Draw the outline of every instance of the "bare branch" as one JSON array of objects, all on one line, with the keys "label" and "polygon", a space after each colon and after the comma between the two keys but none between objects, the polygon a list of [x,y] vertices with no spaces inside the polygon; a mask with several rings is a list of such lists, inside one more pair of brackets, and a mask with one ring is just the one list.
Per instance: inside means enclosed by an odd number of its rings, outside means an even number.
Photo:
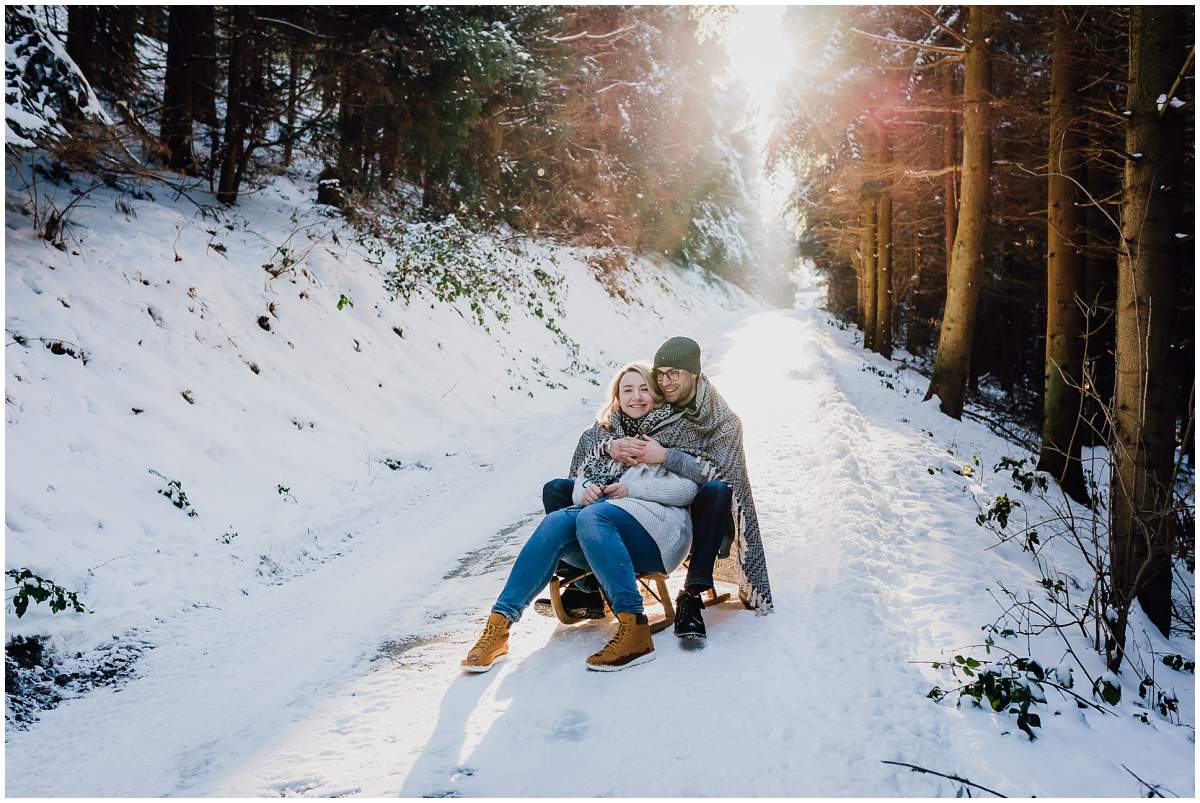
[{"label": "bare branch", "polygon": [[269,23],[286,26],[292,28],[315,38],[322,39],[332,39],[332,36],[321,34],[295,24],[286,20],[275,18],[258,16],[258,20]]},{"label": "bare branch", "polygon": [[1194,58],[1194,45],[1190,50],[1182,68],[1180,69],[1159,110],[1159,117],[1162,117],[1170,107],[1170,104],[1179,90],[1182,81]]},{"label": "bare branch", "polygon": [[1150,796],[1156,796],[1163,797],[1162,792],[1166,791],[1174,797],[1179,797],[1179,795],[1160,785],[1147,783],[1126,766],[1122,763],[1122,768],[1141,784],[1151,793]]},{"label": "bare branch", "polygon": [[953,38],[965,46],[972,44],[971,40],[964,35],[955,30],[944,23],[933,13],[921,6],[909,6],[920,13],[934,23],[940,29],[951,35]]},{"label": "bare branch", "polygon": [[962,114],[962,107],[937,106],[904,106],[888,110],[892,113],[945,113]]},{"label": "bare branch", "polygon": [[905,767],[911,769],[912,771],[934,775],[967,785],[981,790],[987,792],[1000,798],[1006,798],[1007,796],[988,788],[972,782],[956,775],[949,775],[915,765],[902,762],[883,760],[881,763]]},{"label": "bare branch", "polygon": [[904,170],[904,176],[912,178],[934,178],[943,176],[950,173],[958,173],[961,169],[960,165],[956,164],[940,168],[925,170]]},{"label": "bare branch", "polygon": [[961,48],[955,48],[926,44],[882,36],[851,28],[852,32],[866,38],[884,43],[940,53],[962,59],[965,51]]},{"label": "bare branch", "polygon": [[608,91],[614,88],[622,86],[634,87],[640,84],[637,82],[623,80],[615,81],[595,91],[597,95]]}]

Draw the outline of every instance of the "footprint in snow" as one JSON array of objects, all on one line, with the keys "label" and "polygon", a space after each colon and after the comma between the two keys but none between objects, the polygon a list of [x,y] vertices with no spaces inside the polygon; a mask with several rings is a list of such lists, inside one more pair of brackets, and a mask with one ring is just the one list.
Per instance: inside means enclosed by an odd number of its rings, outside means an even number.
[{"label": "footprint in snow", "polygon": [[581,741],[587,733],[590,727],[588,714],[584,711],[575,709],[569,709],[564,711],[554,731],[554,736],[571,741]]}]

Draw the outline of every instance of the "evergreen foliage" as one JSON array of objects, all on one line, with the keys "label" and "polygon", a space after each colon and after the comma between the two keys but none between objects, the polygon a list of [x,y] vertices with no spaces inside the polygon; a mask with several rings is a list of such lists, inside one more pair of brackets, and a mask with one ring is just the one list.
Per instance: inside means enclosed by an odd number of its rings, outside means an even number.
[{"label": "evergreen foliage", "polygon": [[[476,229],[506,226],[522,233],[595,245],[654,251],[760,290],[763,258],[754,230],[761,225],[744,171],[753,154],[730,126],[738,112],[713,100],[712,80],[727,64],[718,40],[702,32],[701,14],[682,7],[407,6],[89,8],[43,11],[16,5],[6,10],[10,51],[6,85],[9,107],[30,113],[9,115],[10,146],[33,147],[67,135],[66,120],[109,113],[120,122],[123,139],[141,146],[137,159],[121,159],[123,170],[163,166],[206,180],[220,202],[229,205],[270,172],[289,168],[300,154],[324,164],[317,198],[354,216],[366,209],[416,208],[427,221],[472,220]],[[95,157],[95,148],[75,148],[72,158]]]}]

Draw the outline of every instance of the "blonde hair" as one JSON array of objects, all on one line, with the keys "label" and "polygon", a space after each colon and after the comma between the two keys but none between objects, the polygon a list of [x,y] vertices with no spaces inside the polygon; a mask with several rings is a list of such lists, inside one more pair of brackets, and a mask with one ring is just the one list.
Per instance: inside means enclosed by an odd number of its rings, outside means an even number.
[{"label": "blonde hair", "polygon": [[605,404],[598,410],[596,420],[602,427],[611,428],[610,420],[613,413],[619,410],[620,406],[619,388],[621,379],[629,372],[635,372],[641,375],[646,382],[653,401],[653,409],[657,409],[665,403],[665,399],[661,394],[650,368],[643,364],[635,363],[629,363],[624,366],[614,375],[609,384],[608,391]]}]

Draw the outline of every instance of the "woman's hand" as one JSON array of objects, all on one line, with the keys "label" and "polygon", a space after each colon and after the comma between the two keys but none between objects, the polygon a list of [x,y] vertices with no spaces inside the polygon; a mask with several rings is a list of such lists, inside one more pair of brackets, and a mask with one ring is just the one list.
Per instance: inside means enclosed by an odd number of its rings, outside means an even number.
[{"label": "woman's hand", "polygon": [[583,487],[581,506],[585,507],[590,504],[598,500],[605,493],[605,488],[595,484],[589,484]]},{"label": "woman's hand", "polygon": [[618,499],[628,497],[629,493],[628,485],[624,483],[615,483],[605,486],[602,490],[603,494],[610,499]]},{"label": "woman's hand", "polygon": [[611,441],[605,449],[611,458],[628,467],[636,465],[644,448],[642,442],[635,438],[627,437]]}]

